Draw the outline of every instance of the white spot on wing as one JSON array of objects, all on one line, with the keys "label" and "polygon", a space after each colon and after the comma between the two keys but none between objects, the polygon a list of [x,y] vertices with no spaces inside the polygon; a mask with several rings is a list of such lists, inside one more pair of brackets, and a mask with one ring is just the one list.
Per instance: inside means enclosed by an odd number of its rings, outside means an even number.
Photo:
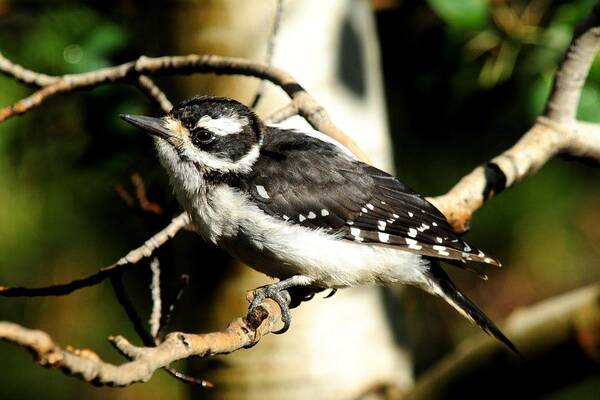
[{"label": "white spot on wing", "polygon": [[420,244],[419,246],[417,241],[413,239],[405,238],[406,243],[407,243],[409,248],[412,249],[417,250],[421,250],[422,248],[422,246]]},{"label": "white spot on wing", "polygon": [[285,221],[289,220],[289,216],[285,215],[282,216]]},{"label": "white spot on wing", "polygon": [[360,236],[360,232],[362,231],[358,228],[351,228],[351,233],[354,237],[354,240],[357,241],[362,241],[365,239],[361,237]]},{"label": "white spot on wing", "polygon": [[417,232],[418,233],[416,229],[412,228],[410,228],[408,232],[408,235],[413,238],[417,236]]},{"label": "white spot on wing", "polygon": [[446,251],[446,247],[445,246],[436,245],[432,246],[434,250],[435,250],[441,255],[445,256],[449,256],[450,254],[450,253]]},{"label": "white spot on wing", "polygon": [[305,217],[305,216],[301,214],[299,214],[299,221],[302,222],[307,219]]},{"label": "white spot on wing", "polygon": [[387,243],[389,240],[389,234],[381,232],[378,233],[378,238],[380,242]]},{"label": "white spot on wing", "polygon": [[269,199],[270,197],[267,192],[263,185],[256,185],[256,187],[258,194],[262,197],[266,199]]},{"label": "white spot on wing", "polygon": [[382,231],[384,231],[386,227],[386,222],[381,220],[379,220],[378,223],[378,229]]},{"label": "white spot on wing", "polygon": [[329,215],[329,214],[328,210],[324,209],[322,209],[321,212],[321,216],[323,216],[324,217]]},{"label": "white spot on wing", "polygon": [[408,216],[412,218],[412,217],[415,215],[411,212],[406,213],[408,214]]},{"label": "white spot on wing", "polygon": [[307,216],[309,220],[310,219],[314,219],[316,218],[316,214],[314,212],[310,211]]},{"label": "white spot on wing", "polygon": [[362,209],[361,207],[361,211],[364,213],[367,213],[369,211],[367,209],[363,207]]},{"label": "white spot on wing", "polygon": [[374,207],[371,203],[367,203],[366,206],[368,209],[373,210],[374,208]]},{"label": "white spot on wing", "polygon": [[444,240],[440,237],[436,237],[436,241],[439,243],[442,243],[443,241]]},{"label": "white spot on wing", "polygon": [[423,232],[431,228],[430,227],[430,226],[424,223],[422,223],[420,227],[417,228],[418,231]]}]

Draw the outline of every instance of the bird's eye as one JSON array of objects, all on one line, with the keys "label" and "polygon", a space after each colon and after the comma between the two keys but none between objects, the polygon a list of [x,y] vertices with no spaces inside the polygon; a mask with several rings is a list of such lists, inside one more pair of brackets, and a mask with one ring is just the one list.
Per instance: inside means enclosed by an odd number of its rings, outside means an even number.
[{"label": "bird's eye", "polygon": [[214,138],[214,134],[209,130],[205,128],[196,128],[191,131],[191,139],[193,144],[197,146],[207,144],[211,142]]}]

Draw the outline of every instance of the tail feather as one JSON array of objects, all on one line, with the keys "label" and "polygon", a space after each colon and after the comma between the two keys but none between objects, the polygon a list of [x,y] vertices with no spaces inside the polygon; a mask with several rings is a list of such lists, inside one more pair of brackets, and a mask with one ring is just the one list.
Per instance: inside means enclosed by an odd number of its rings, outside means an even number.
[{"label": "tail feather", "polygon": [[433,260],[429,271],[428,276],[433,284],[433,293],[440,296],[461,314],[488,334],[497,339],[508,347],[512,351],[521,357],[523,357],[515,346],[485,314],[457,288],[437,261]]}]

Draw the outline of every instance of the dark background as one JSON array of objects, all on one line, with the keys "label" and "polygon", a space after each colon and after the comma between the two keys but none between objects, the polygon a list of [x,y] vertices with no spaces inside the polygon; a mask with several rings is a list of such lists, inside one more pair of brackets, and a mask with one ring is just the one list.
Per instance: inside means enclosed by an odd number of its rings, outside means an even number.
[{"label": "dark background", "polygon": [[[397,175],[422,194],[442,194],[471,169],[511,146],[531,125],[544,106],[555,69],[570,40],[574,24],[588,12],[594,1],[476,1],[431,0],[427,1],[374,1]],[[140,92],[122,84],[60,96],[26,115],[0,124],[0,285],[36,286],[68,281],[109,264],[162,228],[179,210],[148,139],[116,118],[119,113],[159,113]],[[518,308],[600,279],[600,193],[598,169],[556,158],[532,177],[500,195],[475,214],[469,239],[502,260],[505,268],[492,272],[487,283],[465,273],[453,274],[461,287],[496,321]],[[0,1],[0,51],[10,59],[29,68],[51,74],[78,73],[135,59],[140,55],[168,55],[176,38],[165,3],[128,0],[102,1]],[[122,361],[105,339],[116,332],[135,339],[135,334],[114,296],[110,285],[106,283],[63,298],[25,299],[0,299],[0,318],[47,330],[59,343],[91,348],[112,362]],[[122,390],[96,389],[73,378],[35,366],[28,354],[11,345],[0,343],[0,398],[129,397],[185,397],[188,388],[158,371],[150,383]],[[189,272],[192,284],[175,316],[173,329],[185,329],[191,317],[202,320],[202,306],[195,296],[224,274],[225,254],[202,243],[196,235],[184,231],[159,250],[168,294],[180,272]],[[479,333],[446,307],[415,291],[406,291],[404,312],[411,323],[408,339],[414,348],[417,373],[424,371],[458,342]],[[581,120],[600,122],[600,64],[596,62],[584,89],[578,115]],[[159,215],[128,206],[115,189],[119,185],[133,195],[130,177],[135,171],[143,177],[149,199],[161,206]],[[126,274],[125,282],[145,319],[150,305],[147,288],[150,278],[148,268],[139,267]],[[600,376],[558,392],[553,398],[587,398],[600,391]],[[29,88],[0,76],[0,105],[10,104],[31,92]],[[181,100],[175,91],[170,92],[173,101]]]}]

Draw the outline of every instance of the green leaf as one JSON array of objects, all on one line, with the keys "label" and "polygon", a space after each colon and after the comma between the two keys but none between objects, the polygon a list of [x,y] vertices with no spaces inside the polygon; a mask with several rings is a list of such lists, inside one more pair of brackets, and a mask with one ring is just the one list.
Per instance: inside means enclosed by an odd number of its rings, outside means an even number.
[{"label": "green leaf", "polygon": [[429,5],[438,15],[442,19],[451,26],[457,29],[468,30],[476,30],[484,28],[489,21],[488,17],[490,13],[489,4],[487,0],[428,0]]}]

